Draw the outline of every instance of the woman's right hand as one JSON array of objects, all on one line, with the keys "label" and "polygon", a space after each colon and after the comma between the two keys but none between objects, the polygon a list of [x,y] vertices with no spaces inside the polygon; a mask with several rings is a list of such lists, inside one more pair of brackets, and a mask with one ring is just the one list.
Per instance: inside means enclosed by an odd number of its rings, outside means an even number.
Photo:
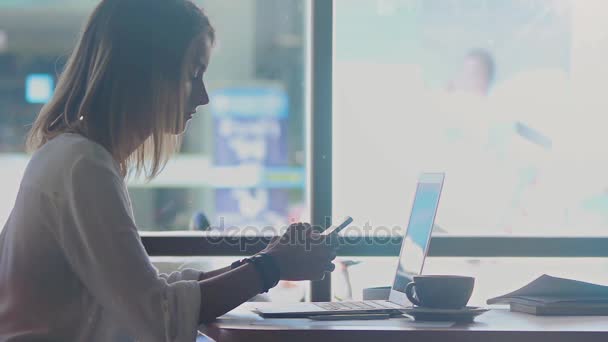
[{"label": "woman's right hand", "polygon": [[334,271],[335,265],[331,262],[336,256],[337,245],[331,243],[331,237],[322,235],[313,229],[309,223],[296,223],[289,226],[286,232],[281,236],[274,239],[262,252],[271,256],[275,259],[279,267],[281,276],[281,280],[320,280],[324,278],[325,273]]}]

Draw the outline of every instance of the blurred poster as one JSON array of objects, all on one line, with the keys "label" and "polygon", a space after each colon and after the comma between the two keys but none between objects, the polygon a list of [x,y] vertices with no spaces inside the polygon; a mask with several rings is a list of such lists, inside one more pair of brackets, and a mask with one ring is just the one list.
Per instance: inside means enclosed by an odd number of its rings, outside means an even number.
[{"label": "blurred poster", "polygon": [[[246,229],[248,233],[256,233],[273,226],[278,226],[284,223],[288,208],[288,194],[286,189],[270,187],[264,181],[263,176],[268,168],[277,168],[286,167],[288,163],[287,143],[288,96],[281,88],[259,86],[261,87],[237,87],[220,89],[212,94],[211,106],[214,124],[214,152],[213,161],[215,167],[229,168],[237,171],[241,178],[258,177],[257,185],[247,188],[219,188],[215,190],[215,222],[220,229],[235,228]],[[240,175],[241,170],[244,173],[257,173],[257,175],[246,174]]]}]

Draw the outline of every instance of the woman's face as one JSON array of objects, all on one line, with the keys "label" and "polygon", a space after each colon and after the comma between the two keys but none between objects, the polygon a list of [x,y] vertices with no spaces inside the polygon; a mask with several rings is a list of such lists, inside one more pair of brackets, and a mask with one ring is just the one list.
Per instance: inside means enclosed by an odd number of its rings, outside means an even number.
[{"label": "woman's face", "polygon": [[186,86],[186,94],[187,102],[184,108],[186,111],[184,121],[185,122],[189,121],[197,111],[197,107],[209,104],[209,99],[203,78],[208,66],[210,57],[209,53],[210,47],[204,49],[204,53],[199,51],[193,54],[190,63],[188,79]]}]

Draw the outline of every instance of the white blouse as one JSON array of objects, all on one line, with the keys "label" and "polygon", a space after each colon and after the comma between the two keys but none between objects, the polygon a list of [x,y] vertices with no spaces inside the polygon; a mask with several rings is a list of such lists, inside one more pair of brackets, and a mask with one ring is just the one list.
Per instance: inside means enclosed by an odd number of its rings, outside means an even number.
[{"label": "white blouse", "polygon": [[127,190],[116,163],[108,152],[99,145],[77,134],[63,134],[50,141],[34,154],[26,169],[13,210],[0,236],[0,341],[165,341],[193,342],[196,338],[200,303],[199,271],[189,269],[167,275],[159,274],[151,263],[138,235]]}]

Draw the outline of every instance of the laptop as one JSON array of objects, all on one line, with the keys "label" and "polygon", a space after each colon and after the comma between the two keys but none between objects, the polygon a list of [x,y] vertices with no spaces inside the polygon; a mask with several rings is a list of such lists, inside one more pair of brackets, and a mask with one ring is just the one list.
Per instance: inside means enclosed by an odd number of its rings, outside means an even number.
[{"label": "laptop", "polygon": [[347,301],[341,302],[318,302],[266,305],[256,308],[255,312],[266,318],[292,317],[303,317],[333,314],[386,313],[393,313],[412,305],[405,295],[405,288],[415,275],[421,274],[428,249],[444,180],[444,173],[424,173],[419,176],[408,225],[402,242],[398,264],[388,300]]}]

